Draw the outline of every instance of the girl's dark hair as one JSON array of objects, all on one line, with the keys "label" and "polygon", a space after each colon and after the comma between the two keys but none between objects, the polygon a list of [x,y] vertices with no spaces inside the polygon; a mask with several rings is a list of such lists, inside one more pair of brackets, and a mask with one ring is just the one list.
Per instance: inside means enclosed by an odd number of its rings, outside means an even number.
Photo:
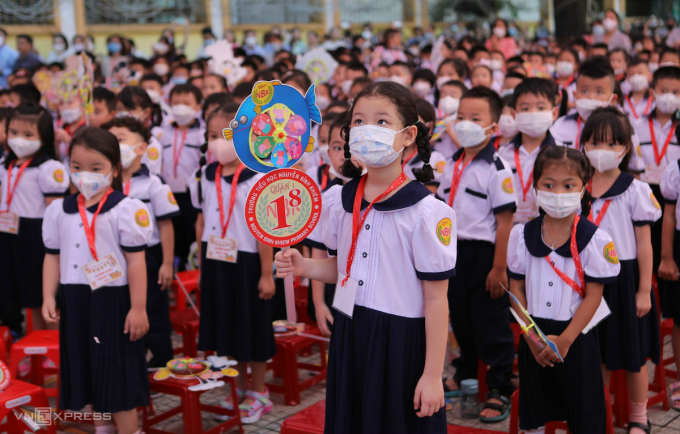
[{"label": "girl's dark hair", "polygon": [[[54,133],[53,118],[47,110],[38,104],[31,102],[24,102],[17,107],[10,110],[5,125],[7,135],[10,125],[13,120],[36,124],[41,144],[40,148],[36,155],[44,155],[51,159],[57,159],[54,144]],[[6,168],[9,168],[9,163],[17,159],[16,154],[9,148],[9,152],[4,162]]]},{"label": "girl's dark hair", "polygon": [[137,134],[148,144],[151,138],[151,134],[148,128],[139,120],[133,117],[129,116],[125,116],[121,117],[117,117],[105,123],[100,128],[104,129],[108,131],[112,128],[118,127],[119,128],[124,128],[128,130],[133,133]]},{"label": "girl's dark hair", "polygon": [[580,141],[580,146],[583,150],[586,142],[592,139],[594,142],[601,143],[606,141],[609,143],[613,142],[622,144],[628,148],[627,152],[619,166],[622,171],[626,171],[633,152],[632,139],[633,130],[628,117],[615,107],[610,106],[596,109],[590,116],[584,126]]},{"label": "girl's dark hair", "polygon": [[467,63],[462,60],[457,58],[447,59],[443,60],[439,66],[437,72],[437,76],[444,65],[451,65],[455,70],[461,81],[468,77],[469,71],[469,67],[468,69]]},{"label": "girl's dark hair", "polygon": [[162,122],[162,110],[158,104],[153,103],[146,90],[140,86],[127,86],[120,91],[116,97],[117,101],[121,103],[127,110],[132,110],[139,106],[143,110],[150,108],[150,119],[152,126],[159,126]]},{"label": "girl's dark hair", "polygon": [[323,117],[323,123],[329,125],[328,136],[328,142],[330,146],[332,131],[336,128],[343,128],[346,122],[347,122],[345,118],[345,113],[340,113],[334,112],[328,114]]},{"label": "girl's dark hair", "polygon": [[203,101],[202,110],[202,115],[204,122],[206,119],[206,113],[208,108],[212,105],[216,105],[221,106],[232,103],[234,102],[232,97],[229,94],[222,92],[216,93],[210,95]]},{"label": "girl's dark hair", "polygon": [[420,98],[416,98],[415,100],[419,116],[426,124],[430,122],[436,122],[436,112],[433,106],[427,100]]},{"label": "girl's dark hair", "polygon": [[286,73],[282,78],[282,82],[285,84],[292,82],[299,86],[299,87],[305,91],[311,87],[312,83],[309,77],[305,72],[300,70],[295,69]]},{"label": "girl's dark hair", "polygon": [[237,113],[240,106],[239,104],[233,102],[223,105],[211,112],[205,122],[206,126],[204,136],[204,144],[200,146],[201,156],[199,162],[199,167],[195,175],[195,177],[198,182],[198,199],[199,203],[202,203],[202,189],[201,185],[202,169],[207,162],[206,154],[208,150],[208,126],[210,121],[217,116],[222,116],[228,119],[233,119],[233,116]]},{"label": "girl's dark hair", "polygon": [[0,122],[6,121],[9,118],[12,111],[12,109],[8,107],[0,107]]},{"label": "girl's dark hair", "polygon": [[204,78],[212,77],[217,79],[220,83],[222,86],[224,90],[224,92],[228,92],[229,89],[227,85],[227,81],[225,77],[218,74],[213,73],[206,75]]},{"label": "girl's dark hair", "polygon": [[407,88],[394,82],[384,81],[371,84],[360,92],[355,99],[353,104],[348,113],[342,134],[345,141],[344,151],[345,161],[340,171],[345,176],[352,178],[360,178],[362,170],[352,162],[349,144],[350,134],[350,126],[354,108],[360,99],[370,97],[384,98],[394,105],[403,127],[409,127],[415,125],[417,129],[417,135],[415,141],[418,153],[425,164],[421,169],[414,169],[413,173],[419,182],[426,183],[435,178],[432,168],[429,164],[431,153],[429,138],[429,130],[423,123],[419,122],[417,105],[413,96]]},{"label": "girl's dark hair", "polygon": [[[539,153],[534,164],[533,181],[534,188],[538,188],[538,183],[542,175],[543,171],[555,166],[564,165],[568,167],[570,172],[575,171],[577,175],[586,187],[592,176],[593,170],[588,158],[578,150],[569,147],[557,146],[545,146]],[[590,214],[590,204],[592,197],[588,189],[584,188],[584,193],[581,202],[581,216],[587,216]]]},{"label": "girl's dark hair", "polygon": [[113,178],[111,186],[114,190],[123,192],[122,179],[122,167],[120,153],[120,148],[118,140],[112,133],[106,130],[89,126],[83,126],[76,134],[72,140],[69,147],[69,159],[75,146],[82,146],[100,153],[108,159],[114,168],[118,169],[118,175]]}]

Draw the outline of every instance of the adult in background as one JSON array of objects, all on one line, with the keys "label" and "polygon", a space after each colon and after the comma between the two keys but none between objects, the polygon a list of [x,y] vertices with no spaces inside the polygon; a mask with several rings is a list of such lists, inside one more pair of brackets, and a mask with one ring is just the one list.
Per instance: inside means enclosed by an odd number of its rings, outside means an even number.
[{"label": "adult in background", "polygon": [[499,51],[502,53],[506,60],[515,56],[517,52],[517,45],[513,37],[508,35],[508,24],[504,19],[497,18],[494,23],[491,37],[486,40],[485,47],[488,51]]},{"label": "adult in background", "polygon": [[609,52],[610,51],[620,47],[630,54],[632,45],[629,36],[619,30],[620,24],[620,19],[617,13],[612,9],[606,9],[604,17],[602,21],[602,25],[604,29],[604,34],[593,34],[593,45],[603,43],[608,45]]},{"label": "adult in background", "polygon": [[15,72],[20,69],[26,69],[34,72],[38,67],[44,63],[44,59],[34,50],[33,43],[33,38],[30,36],[25,34],[17,35],[17,47],[19,52],[19,56],[14,64],[14,70]]},{"label": "adult in background", "polygon": [[0,28],[0,89],[5,89],[8,87],[7,80],[8,76],[10,76],[14,70],[14,65],[20,54],[14,49],[6,44],[7,38],[7,33],[4,29]]},{"label": "adult in background", "polygon": [[47,54],[46,64],[50,65],[50,64],[58,62],[59,63],[64,63],[64,61],[69,55],[74,54],[69,51],[69,45],[67,40],[63,34],[58,33],[53,35],[53,49]]}]

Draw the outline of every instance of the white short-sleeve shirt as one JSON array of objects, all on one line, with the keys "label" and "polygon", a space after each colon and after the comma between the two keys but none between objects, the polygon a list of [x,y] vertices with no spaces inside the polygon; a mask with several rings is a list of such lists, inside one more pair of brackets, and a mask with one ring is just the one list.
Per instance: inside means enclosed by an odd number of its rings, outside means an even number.
[{"label": "white short-sleeve shirt", "polygon": [[[122,192],[114,191],[109,195],[96,220],[95,227],[95,243],[98,260],[109,254],[114,254],[125,275],[113,281],[109,286],[124,286],[128,284],[127,275],[127,263],[124,252],[137,252],[145,250],[153,231],[147,207],[141,201],[125,196]],[[77,203],[77,193],[56,200],[47,208],[43,222],[43,239],[47,254],[60,254],[60,284],[89,284],[82,267],[95,260],[90,251]],[[92,217],[98,206],[97,204],[86,209],[88,224],[92,225]]]},{"label": "white short-sleeve shirt", "polygon": [[[354,259],[349,276],[358,282],[355,305],[361,306],[390,314],[411,318],[424,318],[423,280],[437,281],[446,280],[454,276],[457,250],[456,243],[456,217],[453,210],[438,200],[420,183],[411,181],[387,199],[374,205],[359,232]],[[352,243],[353,205],[359,182],[355,179],[343,186],[334,186],[323,195],[322,240],[329,253],[337,258],[339,281],[346,272],[347,260]],[[362,200],[362,210],[368,206],[368,202]],[[339,283],[336,291],[343,291]]]},{"label": "white short-sleeve shirt", "polygon": [[[440,153],[432,150],[429,162],[434,174],[434,179],[426,184],[429,185],[434,185],[438,186],[440,184],[446,162],[444,156]],[[417,152],[406,164],[403,169],[406,175],[412,180],[416,180],[413,170],[422,168],[424,164],[423,160]]]},{"label": "white short-sleeve shirt", "polygon": [[146,204],[149,209],[151,225],[153,229],[153,233],[148,243],[149,246],[154,246],[160,243],[160,236],[157,222],[163,220],[169,219],[179,215],[180,213],[176,200],[168,185],[164,183],[160,177],[150,173],[148,168],[142,164],[142,168],[135,173],[130,179],[129,196],[140,200]]},{"label": "white short-sleeve shirt", "polygon": [[620,260],[632,260],[637,258],[637,249],[634,226],[641,226],[655,223],[661,216],[660,206],[648,184],[637,180],[629,173],[623,172],[608,191],[600,197],[593,200],[591,206],[593,220],[597,220],[606,202],[610,201],[604,216],[600,222],[599,228],[608,233],[612,238],[615,244],[617,253]]},{"label": "white short-sleeve shirt", "polygon": [[[655,117],[655,109],[648,116],[639,118],[634,124],[635,131],[639,139],[640,151],[644,164],[647,170],[662,171],[671,163],[680,159],[680,145],[678,142],[677,133],[672,135],[666,152],[662,159],[660,164],[656,163],[651,133],[649,126],[649,119],[651,116],[653,125],[655,138],[657,146],[657,150],[660,154],[671,130],[673,122],[669,121],[662,127],[660,123]],[[650,183],[654,183],[651,177],[646,174],[644,180]]]},{"label": "white short-sleeve shirt", "polygon": [[205,143],[205,129],[201,127],[200,123],[197,118],[192,125],[187,130],[185,141],[177,162],[177,169],[175,174],[175,158],[174,153],[179,152],[182,140],[182,132],[176,130],[175,123],[161,128],[158,138],[162,147],[162,170],[161,175],[168,184],[174,193],[186,193],[187,187],[187,180],[198,170],[201,154],[200,147]]},{"label": "white short-sleeve shirt", "polygon": [[580,116],[577,111],[558,118],[549,130],[557,145],[559,145],[579,149],[580,137],[586,120],[581,119],[579,123]]},{"label": "white short-sleeve shirt", "polygon": [[[489,142],[487,146],[477,154],[465,169],[459,182],[453,205],[457,218],[457,235],[459,240],[479,240],[495,243],[497,225],[495,215],[506,210],[516,211],[516,203],[512,179],[513,175],[507,163],[502,160],[496,152],[493,143]],[[462,156],[464,149],[460,149],[446,163],[441,183],[437,191],[437,196],[443,199],[444,203],[448,204],[454,171],[454,165]]]},{"label": "white short-sleeve shirt", "polygon": [[[543,217],[534,219],[525,225],[514,225],[509,238],[507,259],[510,278],[517,280],[525,280],[528,312],[533,317],[562,321],[570,320],[582,301],[580,295],[560,278],[546,259],[547,255],[555,267],[578,284],[580,282],[571,253],[569,240],[556,250],[550,249],[542,240],[541,228]],[[583,266],[585,282],[611,283],[615,281],[620,271],[620,265],[613,242],[610,236],[585,218],[581,218],[578,223],[576,237],[580,260]]]},{"label": "white short-sleeve shirt", "polygon": [[141,160],[142,164],[146,165],[149,170],[149,172],[155,175],[160,175],[162,171],[162,146],[160,142],[156,136],[152,135],[150,139],[148,144],[147,149]]},{"label": "white short-sleeve shirt", "polygon": [[59,161],[43,156],[37,156],[24,170],[17,185],[16,181],[21,165],[15,164],[10,175],[4,164],[0,168],[0,211],[7,211],[7,196],[8,182],[11,182],[11,187],[14,191],[9,211],[15,213],[24,218],[43,218],[46,208],[45,197],[60,197],[66,194],[70,182],[65,166]]},{"label": "white short-sleeve shirt", "polygon": [[[201,193],[202,203],[198,199],[198,182],[193,176],[189,183],[193,207],[204,214],[204,229],[202,237],[202,242],[208,242],[212,234],[221,237],[222,229],[222,223],[220,219],[219,205],[215,180],[218,163],[216,162],[202,168],[201,181]],[[248,195],[252,187],[263,176],[246,168],[240,174],[236,191],[237,195],[229,224],[224,238],[237,239],[237,249],[242,252],[257,253],[258,249],[257,241],[249,231],[244,212]],[[220,177],[222,192],[222,197],[225,222],[229,208],[231,193],[231,183],[233,179],[233,175],[225,177]]]},{"label": "white short-sleeve shirt", "polygon": [[[666,203],[673,205],[676,205],[676,230],[680,230],[680,207],[677,206],[678,197],[680,193],[680,160],[679,160],[667,166],[663,173],[660,185],[661,192]],[[680,242],[676,239],[675,242]]]},{"label": "white short-sleeve shirt", "polygon": [[636,102],[631,93],[624,97],[623,106],[623,111],[628,117],[632,126],[640,117],[648,116],[655,107],[655,104],[647,91],[641,99]]}]

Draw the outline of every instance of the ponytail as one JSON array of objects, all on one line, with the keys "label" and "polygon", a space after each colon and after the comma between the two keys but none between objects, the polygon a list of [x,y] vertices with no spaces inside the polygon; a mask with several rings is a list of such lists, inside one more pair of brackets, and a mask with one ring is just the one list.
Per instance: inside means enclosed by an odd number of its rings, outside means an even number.
[{"label": "ponytail", "polygon": [[362,169],[354,164],[354,163],[351,159],[351,155],[349,143],[350,129],[351,115],[347,117],[347,122],[342,129],[342,136],[345,141],[344,148],[344,154],[345,160],[340,168],[340,171],[343,176],[354,179],[360,178],[362,175]]},{"label": "ponytail", "polygon": [[587,219],[589,215],[591,210],[591,206],[592,196],[590,192],[587,188],[584,188],[584,192],[583,196],[581,200],[581,217],[582,217]]},{"label": "ponytail", "polygon": [[417,152],[425,164],[421,168],[412,170],[416,180],[424,184],[434,180],[434,173],[430,163],[431,152],[429,128],[425,126],[422,122],[418,121],[415,125],[417,128],[417,135],[415,140],[415,144],[417,147]]},{"label": "ponytail", "polygon": [[150,107],[151,111],[150,118],[151,123],[151,127],[156,127],[161,125],[163,120],[162,110],[159,104],[155,103],[151,103],[153,104]]}]

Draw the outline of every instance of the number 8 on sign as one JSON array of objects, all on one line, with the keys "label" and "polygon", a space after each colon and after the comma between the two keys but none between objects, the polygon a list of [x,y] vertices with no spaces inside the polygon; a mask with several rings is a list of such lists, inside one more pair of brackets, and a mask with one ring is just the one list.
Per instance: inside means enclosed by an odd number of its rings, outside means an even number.
[{"label": "number 8 on sign", "polygon": [[245,211],[248,227],[251,232],[260,242],[276,247],[286,247],[296,244],[309,235],[318,222],[321,211],[321,194],[315,182],[303,172],[295,169],[284,169],[271,172],[262,178],[254,185],[249,194]]}]

